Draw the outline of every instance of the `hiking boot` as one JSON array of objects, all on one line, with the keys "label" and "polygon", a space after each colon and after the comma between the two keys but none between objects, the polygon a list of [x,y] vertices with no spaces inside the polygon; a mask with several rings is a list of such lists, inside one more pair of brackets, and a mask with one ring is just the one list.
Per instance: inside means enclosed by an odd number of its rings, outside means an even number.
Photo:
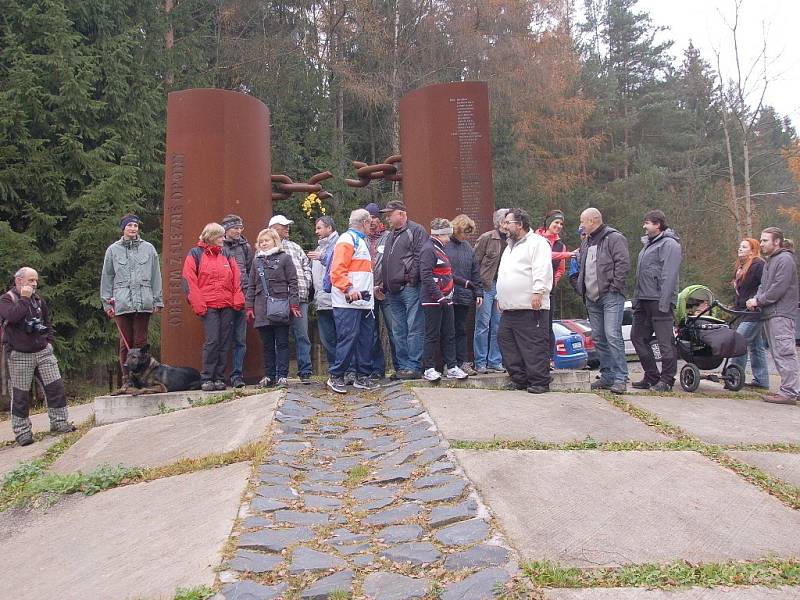
[{"label": "hiking boot", "polygon": [[410,380],[419,378],[419,374],[415,371],[409,370],[399,370],[396,374],[397,379],[402,380]]},{"label": "hiking boot", "polygon": [[616,394],[624,394],[627,390],[626,384],[623,382],[614,382],[608,389],[611,393]]},{"label": "hiking boot", "polygon": [[645,380],[643,380],[636,382],[632,383],[632,387],[636,389],[644,390],[648,390],[651,389],[651,384],[649,383]]},{"label": "hiking boot", "polygon": [[477,375],[477,371],[473,368],[472,364],[468,362],[465,362],[458,366],[466,375],[471,376]]},{"label": "hiking boot", "polygon": [[347,393],[347,388],[343,377],[336,377],[330,376],[326,383],[327,387],[336,393],[343,394]]},{"label": "hiking boot", "polygon": [[614,384],[611,382],[607,382],[601,379],[597,379],[590,384],[590,390],[610,390]]},{"label": "hiking boot", "polygon": [[546,393],[550,391],[549,386],[534,385],[526,388],[527,392],[534,394],[539,394]]},{"label": "hiking boot", "polygon": [[275,385],[277,387],[287,387],[288,385],[288,379],[285,377],[279,377],[276,382]]},{"label": "hiking boot", "polygon": [[427,368],[423,374],[423,378],[428,381],[439,381],[441,378],[441,374],[434,368]]},{"label": "hiking boot", "polygon": [[300,380],[301,383],[305,385],[310,385],[311,383],[311,375],[309,374],[303,373],[305,374],[299,374],[298,376]]},{"label": "hiking boot", "polygon": [[662,381],[659,381],[654,385],[650,387],[650,391],[657,392],[672,392],[672,386]]},{"label": "hiking boot", "polygon": [[217,391],[224,391],[227,387],[226,383],[222,380],[218,380],[214,382],[214,389]]},{"label": "hiking boot", "polygon": [[762,397],[765,402],[777,404],[788,405],[796,405],[797,403],[796,399],[789,397],[779,393],[770,393],[768,394],[764,394]]},{"label": "hiking boot", "polygon": [[34,443],[32,432],[28,431],[15,436],[17,443],[21,446],[26,446],[30,445]]},{"label": "hiking boot", "polygon": [[371,391],[379,389],[380,385],[373,381],[367,376],[360,376],[355,379],[353,384],[354,388]]},{"label": "hiking boot", "polygon": [[266,388],[273,387],[275,384],[272,378],[265,376],[258,382],[257,387],[260,388]]},{"label": "hiking boot", "polygon": [[56,434],[70,433],[76,431],[76,427],[73,423],[66,421],[62,421],[52,422],[51,420],[50,427],[50,432]]},{"label": "hiking boot", "polygon": [[237,389],[240,389],[245,387],[245,383],[244,379],[240,376],[239,376],[232,378],[231,386]]},{"label": "hiking boot", "polygon": [[201,390],[206,392],[215,391],[215,386],[214,382],[209,380],[210,381],[204,381],[201,385]]},{"label": "hiking boot", "polygon": [[447,369],[446,374],[447,379],[458,379],[456,380],[466,379],[468,376],[468,374],[458,366]]}]

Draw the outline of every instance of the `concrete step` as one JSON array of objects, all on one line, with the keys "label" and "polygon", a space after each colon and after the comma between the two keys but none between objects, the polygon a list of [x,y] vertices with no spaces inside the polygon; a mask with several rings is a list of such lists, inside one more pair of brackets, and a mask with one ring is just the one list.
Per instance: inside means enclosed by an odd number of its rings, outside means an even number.
[{"label": "concrete step", "polygon": [[[433,386],[475,389],[502,389],[511,386],[511,379],[505,374],[483,374],[470,377],[464,380],[443,379],[439,382],[428,382],[424,380],[413,380],[409,383],[413,386],[429,387]],[[553,391],[590,391],[590,384],[593,378],[593,372],[586,370],[559,370],[551,371],[552,381],[549,388]]]}]

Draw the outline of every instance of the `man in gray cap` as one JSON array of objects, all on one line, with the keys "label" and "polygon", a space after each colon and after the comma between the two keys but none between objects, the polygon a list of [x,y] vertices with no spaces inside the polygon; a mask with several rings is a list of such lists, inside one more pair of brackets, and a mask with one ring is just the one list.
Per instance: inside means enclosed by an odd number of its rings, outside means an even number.
[{"label": "man in gray cap", "polygon": [[380,219],[380,210],[377,204],[371,203],[364,208],[369,212],[371,218],[369,231],[367,237],[373,268],[375,291],[374,295],[375,299],[376,333],[375,342],[373,348],[373,366],[371,376],[378,378],[385,378],[385,359],[381,337],[380,320],[382,316],[388,334],[392,363],[395,373],[398,369],[392,329],[392,321],[391,308],[382,289],[382,275],[383,259],[387,241],[391,234]]},{"label": "man in gray cap", "polygon": [[[246,295],[249,278],[249,273],[252,266],[253,252],[251,245],[242,234],[244,227],[243,220],[239,215],[229,214],[223,218],[221,224],[226,233],[222,244],[236,261],[240,271],[242,292]],[[233,342],[233,352],[231,376],[231,385],[235,388],[241,388],[245,386],[243,375],[243,365],[246,352],[246,345],[247,323],[245,309],[233,312],[232,332]]]}]

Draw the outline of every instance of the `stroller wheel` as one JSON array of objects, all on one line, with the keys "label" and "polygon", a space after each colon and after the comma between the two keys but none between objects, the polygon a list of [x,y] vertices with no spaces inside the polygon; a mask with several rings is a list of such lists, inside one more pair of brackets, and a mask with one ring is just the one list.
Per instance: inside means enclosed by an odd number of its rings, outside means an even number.
[{"label": "stroller wheel", "polygon": [[699,386],[701,378],[699,368],[692,363],[688,363],[683,366],[680,372],[680,382],[682,389],[688,392],[693,392],[697,390]]},{"label": "stroller wheel", "polygon": [[738,365],[730,364],[723,370],[724,384],[724,388],[733,391],[740,391],[744,385],[745,377],[743,369]]}]

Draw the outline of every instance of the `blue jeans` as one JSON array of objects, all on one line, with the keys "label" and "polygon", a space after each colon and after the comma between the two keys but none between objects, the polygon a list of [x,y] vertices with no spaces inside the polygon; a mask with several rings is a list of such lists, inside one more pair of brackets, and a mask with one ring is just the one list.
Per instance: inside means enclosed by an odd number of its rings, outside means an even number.
[{"label": "blue jeans", "polygon": [[586,306],[591,326],[600,365],[600,377],[602,381],[609,384],[616,383],[627,383],[628,372],[622,330],[622,324],[625,300],[623,295],[613,292],[602,295],[596,303],[586,298]]},{"label": "blue jeans", "polygon": [[397,361],[395,365],[398,371],[402,370],[419,372],[423,353],[423,347],[425,323],[424,315],[420,302],[420,291],[419,287],[406,286],[399,292],[386,295],[392,309],[392,327]]},{"label": "blue jeans", "polygon": [[335,322],[332,309],[326,310],[317,310],[317,321],[320,340],[325,350],[329,367],[333,365],[335,361],[336,354],[337,334]]},{"label": "blue jeans", "polygon": [[330,377],[342,377],[349,369],[351,361],[356,363],[356,371],[359,376],[370,376],[371,355],[375,330],[375,318],[372,310],[341,308],[334,308],[333,312],[337,333],[336,356],[334,364],[330,368]]},{"label": "blue jeans", "polygon": [[484,303],[476,311],[473,345],[474,357],[474,365],[476,369],[482,369],[487,367],[498,368],[502,367],[502,357],[497,338],[501,315],[497,307],[496,299],[496,283],[484,291]]},{"label": "blue jeans", "polygon": [[302,317],[292,319],[292,328],[294,335],[296,348],[298,375],[311,375],[313,370],[310,353],[311,353],[311,344],[308,333],[308,302],[301,302],[300,306],[302,313]]},{"label": "blue jeans", "polygon": [[232,363],[231,380],[242,377],[244,360],[247,348],[246,343],[247,326],[246,313],[244,309],[233,313],[232,331],[233,341],[233,352]]},{"label": "blue jeans", "polygon": [[750,361],[753,374],[753,385],[766,388],[769,388],[769,372],[768,368],[766,344],[763,331],[763,325],[761,321],[742,321],[737,328],[737,331],[744,337],[747,344],[748,353],[738,357],[731,358],[729,363],[740,366],[744,370],[746,366],[749,354]]}]

